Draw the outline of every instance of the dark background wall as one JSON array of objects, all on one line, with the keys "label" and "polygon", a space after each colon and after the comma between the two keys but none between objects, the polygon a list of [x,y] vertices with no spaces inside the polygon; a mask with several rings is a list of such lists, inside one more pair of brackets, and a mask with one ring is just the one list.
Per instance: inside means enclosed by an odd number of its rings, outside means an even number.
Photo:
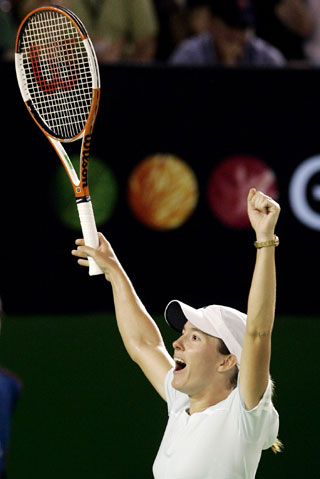
[{"label": "dark background wall", "polygon": [[[250,229],[236,230],[226,226],[214,216],[208,204],[207,193],[208,178],[214,168],[230,155],[249,155],[260,158],[276,175],[282,212],[277,232],[281,241],[278,257],[279,284],[278,311],[285,313],[318,313],[318,285],[311,277],[318,264],[318,232],[310,229],[296,219],[288,200],[290,181],[295,170],[304,160],[319,153],[318,96],[319,71],[185,69],[154,67],[102,67],[102,98],[92,146],[92,154],[102,159],[113,170],[118,186],[118,200],[110,220],[99,228],[111,241],[149,307],[161,312],[169,299],[175,295],[197,306],[212,300],[218,303],[230,303],[244,310],[254,261],[253,234]],[[1,289],[8,312],[79,310],[95,310],[108,307],[103,296],[104,285],[99,278],[87,278],[87,273],[79,270],[70,254],[74,240],[81,234],[65,227],[58,219],[53,206],[53,195],[62,196],[62,192],[52,190],[53,179],[61,166],[53,149],[29,116],[18,91],[13,65],[1,65],[1,82],[12,94],[9,108],[2,112],[2,178],[3,194],[1,245],[6,259],[2,264]],[[133,168],[147,156],[158,152],[175,154],[193,168],[198,181],[200,193],[198,204],[191,218],[179,229],[159,232],[149,229],[134,217],[127,203],[127,182]],[[70,152],[79,152],[79,142],[65,147]],[[70,207],[77,215],[70,186]],[[78,300],[77,296],[84,288],[89,292]],[[320,204],[314,201],[313,208],[319,215]],[[15,136],[18,127],[20,136]]]},{"label": "dark background wall", "polygon": [[[272,373],[277,385],[276,405],[281,415],[281,437],[286,447],[283,454],[275,458],[269,451],[264,455],[258,477],[318,477],[315,449],[319,424],[316,399],[318,392],[317,339],[319,335],[318,306],[319,233],[298,220],[289,203],[289,187],[296,168],[307,159],[319,154],[318,89],[320,74],[319,70],[228,70],[122,66],[101,68],[102,98],[91,151],[112,169],[118,184],[118,199],[111,219],[99,228],[111,241],[149,311],[157,317],[169,346],[174,337],[163,327],[160,315],[169,300],[176,297],[196,306],[213,302],[230,305],[245,310],[254,261],[253,234],[249,229],[233,229],[223,224],[210,210],[207,195],[208,179],[213,169],[229,155],[248,155],[262,159],[276,174],[282,213],[277,230],[281,243],[277,251],[278,276],[277,323],[274,333]],[[10,465],[12,477],[87,477],[98,478],[151,477],[150,468],[165,426],[166,408],[127,358],[115,327],[110,290],[102,277],[89,277],[70,255],[74,240],[80,234],[61,224],[53,204],[53,181],[59,164],[55,153],[29,116],[18,91],[13,64],[0,64],[2,91],[10,91],[10,107],[3,108],[1,118],[2,145],[1,180],[3,189],[0,286],[7,317],[0,340],[0,361],[22,377],[26,389],[15,414]],[[127,200],[127,181],[134,167],[147,156],[158,152],[171,153],[183,158],[193,169],[198,179],[200,194],[196,209],[188,221],[176,230],[154,231],[140,223],[131,212]],[[307,186],[311,207],[317,216],[320,208],[310,189],[319,181],[317,172]],[[71,193],[67,200],[76,212]],[[80,146],[70,145],[73,152]]]}]

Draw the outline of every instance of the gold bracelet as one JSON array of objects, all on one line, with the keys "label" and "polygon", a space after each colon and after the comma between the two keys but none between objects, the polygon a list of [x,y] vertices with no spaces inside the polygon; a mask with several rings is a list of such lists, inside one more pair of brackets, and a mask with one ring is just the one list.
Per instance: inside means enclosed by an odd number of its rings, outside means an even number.
[{"label": "gold bracelet", "polygon": [[279,244],[279,240],[278,236],[274,235],[274,238],[271,240],[263,242],[259,242],[255,241],[254,244],[254,246],[258,249],[265,247],[273,246],[277,247]]}]

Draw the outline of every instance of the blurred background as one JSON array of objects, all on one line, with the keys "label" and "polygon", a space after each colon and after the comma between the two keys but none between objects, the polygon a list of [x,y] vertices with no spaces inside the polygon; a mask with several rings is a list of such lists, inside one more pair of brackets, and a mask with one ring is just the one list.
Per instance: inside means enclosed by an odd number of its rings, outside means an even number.
[{"label": "blurred background", "polygon": [[[256,478],[319,478],[316,445],[320,421],[316,399],[319,392],[317,355],[319,331],[318,249],[320,224],[319,63],[317,1],[290,1],[256,2],[240,14],[231,1],[226,13],[218,1],[138,0],[110,2],[59,2],[74,10],[85,23],[96,46],[101,72],[101,103],[93,135],[89,180],[98,229],[110,240],[144,304],[157,321],[170,351],[175,335],[164,323],[162,314],[169,300],[176,298],[198,307],[212,303],[225,304],[245,311],[255,257],[254,238],[246,216],[246,195],[252,186],[276,198],[283,210],[276,230],[281,242],[277,252],[278,280],[277,315],[273,338],[272,375],[276,385],[275,404],[280,414],[280,436],[285,448],[280,455],[264,452]],[[0,340],[0,408],[6,404],[5,414],[0,415],[0,457],[5,463],[9,478],[152,478],[151,468],[166,424],[166,407],[125,354],[116,326],[110,287],[103,277],[90,277],[70,254],[75,239],[81,236],[72,188],[54,150],[29,116],[18,89],[13,61],[14,41],[19,22],[33,8],[50,2],[0,1],[1,87],[9,99],[3,102],[1,121],[3,159],[1,177],[3,188],[0,289],[4,312]],[[79,143],[65,145],[76,165],[80,147]]]}]

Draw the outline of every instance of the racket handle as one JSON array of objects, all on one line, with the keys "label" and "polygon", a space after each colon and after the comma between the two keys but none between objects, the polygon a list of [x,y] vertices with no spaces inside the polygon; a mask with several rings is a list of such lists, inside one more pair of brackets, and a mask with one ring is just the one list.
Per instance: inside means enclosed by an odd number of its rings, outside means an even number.
[{"label": "racket handle", "polygon": [[[83,202],[77,204],[78,211],[84,240],[86,245],[91,247],[97,249],[99,245],[99,241],[92,205],[91,200]],[[94,260],[90,257],[88,257],[89,265],[89,275],[91,276],[100,274],[104,274]]]}]

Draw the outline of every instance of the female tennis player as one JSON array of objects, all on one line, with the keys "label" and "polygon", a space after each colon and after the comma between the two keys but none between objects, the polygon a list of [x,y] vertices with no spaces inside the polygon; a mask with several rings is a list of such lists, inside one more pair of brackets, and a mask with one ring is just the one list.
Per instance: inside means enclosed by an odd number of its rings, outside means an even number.
[{"label": "female tennis player", "polygon": [[248,197],[248,215],[256,235],[256,262],[249,295],[247,315],[229,307],[216,305],[196,309],[178,300],[171,301],[165,310],[165,318],[170,325],[182,333],[173,344],[173,359],[166,348],[157,326],[144,307],[108,241],[100,233],[100,244],[97,250],[85,246],[82,239],[76,241],[78,248],[71,253],[77,257],[80,265],[88,266],[87,256],[91,256],[99,266],[112,286],[118,328],[130,357],[137,363],[162,398],[168,402],[169,419],[165,433],[153,466],[154,479],[251,479],[255,477],[262,450],[269,448],[279,449],[278,433],[279,423],[278,415],[272,403],[272,385],[269,372],[271,349],[271,335],[274,321],[276,288],[275,249],[279,241],[274,231],[281,208],[273,199],[251,188]]}]

